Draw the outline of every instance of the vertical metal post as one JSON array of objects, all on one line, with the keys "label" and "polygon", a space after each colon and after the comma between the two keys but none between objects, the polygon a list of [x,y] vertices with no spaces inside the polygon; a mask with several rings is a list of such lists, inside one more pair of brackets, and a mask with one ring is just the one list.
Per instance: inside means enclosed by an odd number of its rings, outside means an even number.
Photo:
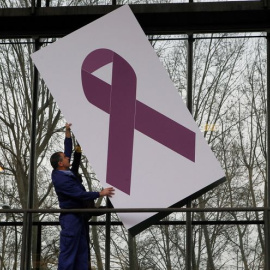
[{"label": "vertical metal post", "polygon": [[136,269],[134,270],[139,269],[137,257],[136,243],[135,236],[133,237],[128,231],[128,241],[129,257],[129,269],[131,270]]},{"label": "vertical metal post", "polygon": [[34,14],[35,13],[35,9],[36,5],[35,0],[31,0],[31,14]]},{"label": "vertical metal post", "polygon": [[[267,117],[267,149],[267,176],[266,191],[265,189],[266,195],[266,207],[270,208],[270,160],[269,156],[270,152],[270,35],[268,32],[267,34]],[[270,216],[269,209],[265,211],[264,216],[265,239],[265,252],[264,257],[265,265],[265,269],[270,269],[270,238],[269,240],[270,234]]]},{"label": "vertical metal post", "polygon": [[[34,68],[34,72],[32,92],[32,110],[31,125],[30,158],[29,170],[28,181],[27,208],[28,209],[32,209],[34,204],[34,188],[36,177],[36,125],[37,121],[38,99],[38,85],[39,77],[38,72],[36,68]],[[27,270],[31,269],[31,252],[32,230],[32,214],[26,211],[24,212],[23,229],[23,237],[21,259],[21,270]],[[34,47],[34,51],[37,51],[40,47],[39,39],[35,39]]]},{"label": "vertical metal post", "polygon": [[129,254],[129,269],[136,269],[135,267],[133,255],[135,254],[134,250],[133,241],[134,241],[132,236],[128,231],[128,238]]},{"label": "vertical metal post", "polygon": [[194,39],[192,34],[191,34],[189,35],[188,36],[188,61],[187,66],[188,64],[187,70],[188,68],[187,74],[188,72],[187,83],[187,107],[191,114],[193,113],[193,91],[192,87],[193,81],[193,45]]},{"label": "vertical metal post", "polygon": [[[191,114],[192,114],[193,103],[192,86],[193,65],[193,44],[194,40],[192,34],[191,34],[189,35],[188,36],[188,68],[187,89],[187,106]],[[192,238],[192,213],[187,211],[186,216],[186,270],[191,270],[192,268],[192,245],[193,247]],[[187,208],[191,208],[191,200],[189,200],[187,204]]]},{"label": "vertical metal post", "polygon": [[[106,213],[106,231],[105,248],[105,270],[110,270],[110,243],[111,235],[110,231],[111,227],[111,213]],[[107,208],[112,208],[110,207],[112,206],[110,201],[107,197]]]},{"label": "vertical metal post", "polygon": [[42,240],[41,242],[42,232],[42,226],[43,225],[39,224],[36,226],[38,227],[37,232],[37,244],[36,248],[37,252],[35,253],[37,253],[36,258],[37,262],[36,263],[36,270],[40,270],[41,268],[41,244]]},{"label": "vertical metal post", "polygon": [[[192,268],[192,220],[191,216],[192,214],[191,212],[187,212],[186,215],[186,270],[191,270]],[[189,200],[187,204],[187,208],[191,208],[191,200]]]}]

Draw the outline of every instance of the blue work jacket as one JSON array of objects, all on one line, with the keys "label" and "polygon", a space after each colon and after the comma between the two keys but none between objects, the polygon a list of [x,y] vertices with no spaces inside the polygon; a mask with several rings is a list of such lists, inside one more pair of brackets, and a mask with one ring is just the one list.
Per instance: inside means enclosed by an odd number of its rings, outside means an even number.
[{"label": "blue work jacket", "polygon": [[[99,192],[87,192],[85,188],[82,183],[80,178],[76,176],[76,170],[75,173],[72,169],[64,171],[55,169],[52,172],[52,180],[59,202],[59,207],[62,209],[74,209],[85,208],[86,202],[92,200],[99,198]],[[65,138],[65,155],[71,158],[72,150],[72,138]]]}]

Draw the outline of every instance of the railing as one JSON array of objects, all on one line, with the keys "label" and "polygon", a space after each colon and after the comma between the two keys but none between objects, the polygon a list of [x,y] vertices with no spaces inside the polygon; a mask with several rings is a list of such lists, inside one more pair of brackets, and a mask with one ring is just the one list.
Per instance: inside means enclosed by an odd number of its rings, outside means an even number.
[{"label": "railing", "polygon": [[[96,226],[106,226],[105,251],[105,269],[110,270],[110,243],[111,239],[110,234],[111,226],[123,226],[122,222],[118,221],[111,221],[111,213],[130,213],[161,212],[170,214],[174,212],[183,213],[210,212],[262,212],[264,218],[257,220],[225,220],[191,221],[192,226],[203,225],[249,225],[256,224],[265,225],[265,249],[268,248],[270,239],[269,235],[270,225],[268,216],[270,208],[264,207],[238,207],[234,208],[131,208],[123,208],[113,209],[115,208],[102,209],[102,212],[106,213],[106,221],[89,221],[89,225]],[[44,221],[42,222],[31,222],[31,226],[37,226],[37,245],[36,247],[37,253],[36,257],[37,261],[37,266],[34,270],[39,270],[40,268],[41,249],[42,229],[43,226],[58,226],[61,224],[57,221]],[[11,214],[23,214],[24,216],[28,214],[41,213],[53,214],[70,212],[70,209],[0,209],[0,213]],[[186,225],[186,220],[173,220],[171,221],[159,221],[151,225]],[[17,222],[14,217],[12,222],[8,221],[0,222],[0,226],[22,226],[24,225],[23,221]],[[101,212],[98,209],[72,209],[72,213],[92,213]],[[26,251],[24,246],[22,246],[21,254],[25,254]],[[191,245],[192,238],[189,238],[190,243],[186,243],[186,246]],[[28,254],[29,258],[32,254]],[[192,259],[190,256],[186,258]],[[264,260],[268,260],[266,256]],[[20,269],[24,269],[22,265]],[[268,252],[266,249],[265,254]]]}]

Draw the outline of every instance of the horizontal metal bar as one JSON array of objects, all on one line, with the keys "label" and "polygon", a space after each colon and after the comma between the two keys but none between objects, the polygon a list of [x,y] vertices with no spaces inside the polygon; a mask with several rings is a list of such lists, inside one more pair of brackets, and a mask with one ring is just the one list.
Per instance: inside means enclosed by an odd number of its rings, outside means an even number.
[{"label": "horizontal metal bar", "polygon": [[[270,28],[270,11],[269,7],[265,5],[263,1],[235,1],[226,2],[210,2],[155,4],[135,4],[130,6],[134,14],[145,33],[150,35],[169,34],[213,33],[222,32],[267,32]],[[99,5],[95,6],[83,6],[43,7],[35,8],[33,15],[31,8],[0,8],[0,38],[18,38],[38,36],[39,37],[61,37],[66,35],[105,15],[119,7],[115,5]]]},{"label": "horizontal metal bar", "polygon": [[[268,36],[264,35],[253,35],[249,36],[243,35],[239,35],[235,36],[226,36],[218,37],[220,36],[215,36],[207,37],[209,36],[197,37],[193,37],[194,40],[204,40],[227,39],[233,39],[250,38],[248,39],[257,38],[265,38]],[[188,40],[188,36],[186,37],[170,37],[166,38],[166,34],[163,38],[148,38],[149,41],[184,41]],[[14,44],[18,45],[29,44],[34,44],[35,42],[28,40],[30,41],[19,41],[13,42],[9,39],[1,39],[3,40],[7,40],[9,41],[1,42],[0,40],[0,45],[9,45]],[[42,39],[40,39],[40,44],[44,45],[45,44],[50,44],[55,42],[53,41],[42,41]]]},{"label": "horizontal metal bar", "polygon": [[[225,221],[223,220],[216,220],[214,221],[192,221],[192,225],[262,225],[264,224],[264,220],[236,220],[238,221],[230,220]],[[153,224],[154,225],[167,225],[165,226],[172,225],[186,225],[186,221],[177,221],[174,220],[170,221],[160,221]],[[52,221],[48,222],[45,221],[41,222],[33,222],[32,226],[57,226],[61,224],[57,221]],[[22,226],[24,222],[16,222],[12,221],[14,222],[0,222],[0,226]],[[96,226],[105,226],[107,222],[103,221],[89,221],[89,225]],[[119,221],[112,221],[111,224],[113,226],[123,226],[123,223]]]},{"label": "horizontal metal bar", "polygon": [[236,207],[234,208],[112,208],[92,209],[36,209],[0,209],[0,213],[15,213],[13,214],[20,213],[71,213],[69,212],[76,213],[101,213],[99,212],[106,213],[131,213],[140,212],[144,213],[147,212],[151,213],[162,212],[200,212],[259,212],[270,211],[270,207]]}]

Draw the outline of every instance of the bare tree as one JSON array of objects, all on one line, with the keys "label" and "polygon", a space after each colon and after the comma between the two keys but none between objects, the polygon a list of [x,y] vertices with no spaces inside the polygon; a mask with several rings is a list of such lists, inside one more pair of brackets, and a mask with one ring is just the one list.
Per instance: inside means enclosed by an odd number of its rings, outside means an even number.
[{"label": "bare tree", "polygon": [[[12,40],[7,44],[0,46],[0,105],[2,111],[0,117],[0,155],[5,167],[5,171],[8,175],[14,189],[11,193],[6,188],[2,187],[8,195],[18,199],[12,201],[11,208],[26,208],[27,201],[30,149],[30,128],[32,99],[31,96],[31,89],[33,74],[33,67],[29,57],[32,50],[31,42],[27,39],[26,44],[22,45],[16,40]],[[34,189],[34,208],[51,207],[53,201],[49,197],[52,187],[49,175],[47,159],[51,142],[51,138],[55,136],[57,130],[56,125],[61,118],[61,114],[44,84],[41,81],[39,93],[39,103],[36,144],[37,160],[37,180]],[[35,265],[36,234],[34,233],[32,249],[33,255],[33,264]],[[37,221],[43,218],[35,214],[34,220]]]}]

